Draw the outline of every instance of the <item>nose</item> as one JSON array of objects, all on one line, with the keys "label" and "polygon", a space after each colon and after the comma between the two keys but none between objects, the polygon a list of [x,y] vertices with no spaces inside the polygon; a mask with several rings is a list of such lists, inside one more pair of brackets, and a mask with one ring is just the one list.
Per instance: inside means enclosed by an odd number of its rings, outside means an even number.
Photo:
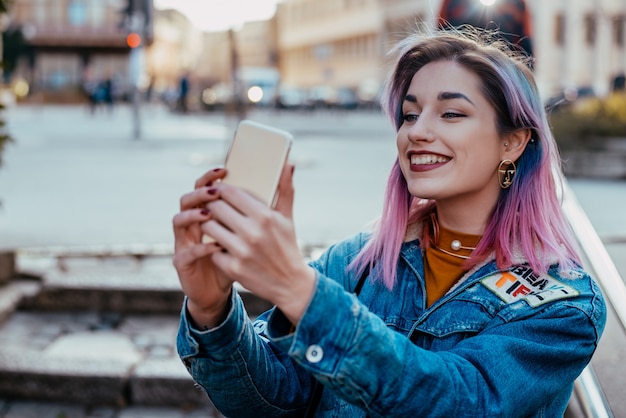
[{"label": "nose", "polygon": [[409,140],[413,142],[420,141],[432,142],[435,137],[431,129],[427,119],[427,115],[421,114],[417,119],[410,127],[408,132],[408,136]]}]

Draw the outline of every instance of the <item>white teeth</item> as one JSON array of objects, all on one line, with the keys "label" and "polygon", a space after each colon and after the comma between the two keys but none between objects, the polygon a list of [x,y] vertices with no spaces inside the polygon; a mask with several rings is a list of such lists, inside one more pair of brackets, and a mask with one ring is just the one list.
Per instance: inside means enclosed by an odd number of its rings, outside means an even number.
[{"label": "white teeth", "polygon": [[430,155],[423,155],[425,154],[419,155],[415,154],[411,156],[411,164],[416,165],[434,164],[439,163],[443,163],[448,161],[450,159],[442,156]]}]

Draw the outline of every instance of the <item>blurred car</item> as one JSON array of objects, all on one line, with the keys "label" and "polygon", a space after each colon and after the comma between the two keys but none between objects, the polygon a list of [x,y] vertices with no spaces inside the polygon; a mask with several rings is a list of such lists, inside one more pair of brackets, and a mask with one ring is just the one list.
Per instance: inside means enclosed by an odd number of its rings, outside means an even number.
[{"label": "blurred car", "polygon": [[382,87],[381,83],[377,80],[373,79],[368,79],[370,80],[365,80],[361,83],[359,85],[356,91],[359,107],[367,109],[374,109],[379,107],[381,95]]},{"label": "blurred car", "polygon": [[336,93],[334,88],[330,86],[326,85],[321,85],[313,87],[309,90],[309,100],[312,108],[317,109],[326,109],[330,108],[334,105],[335,101]]},{"label": "blurred car", "polygon": [[326,85],[322,85],[311,88],[309,92],[309,99],[311,106],[316,109],[355,109],[358,107],[359,103],[356,90],[348,87],[335,87]]},{"label": "blurred car", "polygon": [[311,107],[308,91],[304,88],[285,86],[281,86],[278,91],[276,103],[276,107],[280,109],[306,109]]},{"label": "blurred car", "polygon": [[596,96],[594,89],[589,86],[582,86],[584,87],[572,88],[567,88],[555,95],[548,98],[545,102],[545,107],[548,112],[553,112],[570,105],[578,100],[594,97]]},{"label": "blurred car", "polygon": [[335,101],[333,106],[340,109],[346,109],[350,110],[358,108],[358,102],[357,95],[354,89],[349,88],[345,87],[341,87],[336,89]]},{"label": "blurred car", "polygon": [[217,83],[210,87],[203,89],[201,93],[201,100],[204,110],[218,110],[223,109],[231,103],[233,102],[234,95],[232,85],[225,83]]}]

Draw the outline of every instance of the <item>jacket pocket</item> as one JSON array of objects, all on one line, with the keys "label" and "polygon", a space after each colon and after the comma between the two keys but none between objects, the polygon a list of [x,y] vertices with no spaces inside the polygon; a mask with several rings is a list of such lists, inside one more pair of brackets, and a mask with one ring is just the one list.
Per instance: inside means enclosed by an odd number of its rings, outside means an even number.
[{"label": "jacket pocket", "polygon": [[495,317],[504,304],[497,301],[490,297],[484,298],[470,296],[466,295],[452,299],[435,308],[421,319],[410,336],[411,340],[419,346],[433,351],[449,350],[465,339],[473,336],[484,330]]}]

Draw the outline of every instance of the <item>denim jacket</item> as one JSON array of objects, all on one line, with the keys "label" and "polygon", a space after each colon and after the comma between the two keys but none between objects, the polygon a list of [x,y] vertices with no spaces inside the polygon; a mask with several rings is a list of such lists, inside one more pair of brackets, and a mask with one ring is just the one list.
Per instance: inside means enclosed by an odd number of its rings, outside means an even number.
[{"label": "denim jacket", "polygon": [[403,243],[395,287],[391,290],[373,276],[379,274],[375,268],[357,298],[352,292],[359,278],[345,269],[368,239],[368,234],[360,234],[330,248],[311,265],[317,270],[317,286],[312,299],[295,331],[278,309],[272,309],[251,322],[237,293],[233,290],[230,311],[225,321],[213,330],[200,331],[191,327],[187,312],[183,307],[177,343],[179,355],[195,381],[204,388],[217,408],[227,417],[302,417],[311,396],[314,378],[323,383],[324,391],[316,417],[555,417],[563,415],[572,391],[573,382],[590,360],[603,330],[606,318],[604,299],[596,283],[581,269],[563,272],[555,268],[546,275],[538,275],[522,263],[500,272],[492,259],[471,270],[444,296],[427,309],[422,252],[418,241]]}]

